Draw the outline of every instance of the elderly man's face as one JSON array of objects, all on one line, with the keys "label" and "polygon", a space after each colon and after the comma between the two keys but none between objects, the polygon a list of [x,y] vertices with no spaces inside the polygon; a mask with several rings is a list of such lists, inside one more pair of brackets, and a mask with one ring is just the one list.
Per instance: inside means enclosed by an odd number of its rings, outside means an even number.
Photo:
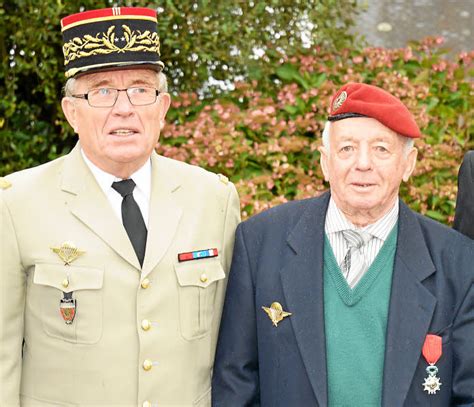
[{"label": "elderly man's face", "polygon": [[[69,122],[79,136],[82,148],[89,159],[101,169],[118,177],[124,178],[129,176],[143,165],[150,155],[158,140],[161,128],[170,103],[169,95],[165,93],[159,95],[155,104],[143,106],[135,106],[131,104],[125,92],[120,92],[114,107],[91,107],[87,100],[65,97],[62,104],[64,112]],[[105,88],[112,88],[123,89],[142,86],[157,88],[157,76],[154,71],[146,69],[125,69],[113,71],[89,74],[78,78],[75,83],[74,94],[86,94],[90,89]]]},{"label": "elderly man's face", "polygon": [[390,210],[398,196],[399,186],[402,180],[407,181],[415,166],[417,152],[414,147],[407,152],[405,148],[405,140],[394,132],[373,118],[350,118],[331,123],[330,142],[329,150],[324,147],[320,147],[322,168],[326,180],[330,182],[331,194],[337,205],[352,222],[360,226],[375,222]]}]

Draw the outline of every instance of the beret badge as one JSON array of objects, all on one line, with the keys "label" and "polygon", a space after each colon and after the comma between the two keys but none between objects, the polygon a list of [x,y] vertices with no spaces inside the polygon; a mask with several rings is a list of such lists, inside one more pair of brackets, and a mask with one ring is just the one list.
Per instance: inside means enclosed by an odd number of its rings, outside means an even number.
[{"label": "beret badge", "polygon": [[346,91],[342,91],[339,96],[335,99],[332,107],[333,111],[335,111],[339,109],[343,104],[347,98],[347,93]]}]

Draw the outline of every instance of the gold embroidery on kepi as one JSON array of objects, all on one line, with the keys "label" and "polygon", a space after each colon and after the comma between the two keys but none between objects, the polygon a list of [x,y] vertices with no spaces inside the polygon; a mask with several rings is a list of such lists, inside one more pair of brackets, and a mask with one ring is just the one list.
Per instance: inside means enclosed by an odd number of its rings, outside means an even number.
[{"label": "gold embroidery on kepi", "polygon": [[345,91],[343,91],[335,100],[332,107],[334,111],[340,108],[343,104],[347,98],[347,92]]},{"label": "gold embroidery on kepi", "polygon": [[160,43],[157,31],[157,16],[155,10],[137,7],[117,7],[88,11],[71,15],[61,20],[63,39],[63,49],[66,77],[70,78],[78,74],[116,69],[131,66],[142,66],[159,71],[165,66],[160,60]]},{"label": "gold embroidery on kepi", "polygon": [[273,302],[270,307],[268,307],[262,306],[262,308],[267,314],[271,320],[274,326],[277,327],[279,322],[280,322],[285,318],[292,315],[292,313],[284,311],[280,303],[278,302]]},{"label": "gold embroidery on kepi", "polygon": [[51,250],[58,255],[60,259],[64,262],[65,265],[69,265],[79,257],[86,252],[82,251],[77,248],[74,243],[70,242],[64,242],[58,247],[51,247]]},{"label": "gold embroidery on kepi", "polygon": [[115,44],[117,38],[115,32],[116,26],[111,26],[106,33],[99,33],[94,37],[88,34],[81,38],[75,37],[63,45],[63,52],[65,61],[65,65],[74,60],[79,58],[102,54],[133,52],[141,51],[156,52],[159,56],[160,50],[160,45],[157,33],[152,33],[148,30],[142,33],[140,30],[133,31],[126,25],[122,25],[123,33],[124,34],[118,42],[119,46]]}]

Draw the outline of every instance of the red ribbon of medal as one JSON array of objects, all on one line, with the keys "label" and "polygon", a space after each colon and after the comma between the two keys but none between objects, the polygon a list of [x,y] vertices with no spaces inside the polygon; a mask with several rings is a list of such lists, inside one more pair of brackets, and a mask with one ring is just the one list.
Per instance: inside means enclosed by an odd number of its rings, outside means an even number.
[{"label": "red ribbon of medal", "polygon": [[436,364],[442,355],[442,339],[439,335],[428,334],[425,339],[422,350],[423,355],[428,364],[432,365]]}]

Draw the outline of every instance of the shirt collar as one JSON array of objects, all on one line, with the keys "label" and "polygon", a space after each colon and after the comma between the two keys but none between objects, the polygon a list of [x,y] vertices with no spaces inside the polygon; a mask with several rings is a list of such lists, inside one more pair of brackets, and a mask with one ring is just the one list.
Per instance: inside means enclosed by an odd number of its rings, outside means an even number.
[{"label": "shirt collar", "polygon": [[[95,165],[86,155],[82,149],[81,150],[82,157],[94,176],[97,182],[106,195],[109,193],[112,183],[116,181],[121,181],[122,179],[104,171]],[[136,185],[135,189],[140,190],[149,200],[151,192],[151,161],[149,158],[140,169],[139,169],[128,178],[133,179]]]},{"label": "shirt collar", "polygon": [[359,228],[350,222],[338,207],[331,196],[326,216],[326,223],[325,227],[326,233],[337,233],[347,229],[356,230],[361,230],[366,232],[373,236],[385,241],[393,227],[397,222],[399,210],[399,202],[397,199],[396,201],[391,209],[380,219],[374,223],[361,228]]}]

